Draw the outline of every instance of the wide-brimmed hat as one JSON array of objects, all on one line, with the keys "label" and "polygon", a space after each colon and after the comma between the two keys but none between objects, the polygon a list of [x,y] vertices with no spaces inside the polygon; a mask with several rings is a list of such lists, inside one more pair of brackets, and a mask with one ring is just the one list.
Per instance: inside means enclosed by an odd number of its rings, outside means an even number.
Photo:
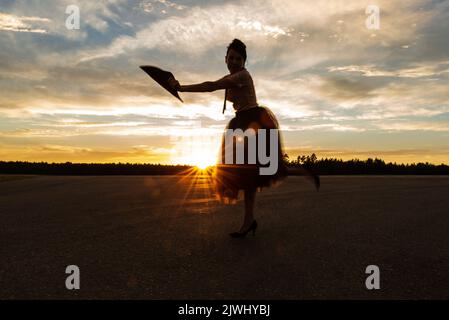
[{"label": "wide-brimmed hat", "polygon": [[174,78],[173,74],[170,72],[166,71],[154,66],[140,66],[140,68],[144,71],[160,85],[178,99],[182,102],[184,101],[180,98],[180,97],[177,90],[176,90],[169,85],[168,81],[170,78]]}]

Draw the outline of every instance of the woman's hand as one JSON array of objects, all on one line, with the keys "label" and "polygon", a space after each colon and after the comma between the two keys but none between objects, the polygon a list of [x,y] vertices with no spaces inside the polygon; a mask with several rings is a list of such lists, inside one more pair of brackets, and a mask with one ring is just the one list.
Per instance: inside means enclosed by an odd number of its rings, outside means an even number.
[{"label": "woman's hand", "polygon": [[168,84],[174,89],[177,91],[180,91],[181,87],[179,81],[178,81],[174,78],[173,77],[168,80]]}]

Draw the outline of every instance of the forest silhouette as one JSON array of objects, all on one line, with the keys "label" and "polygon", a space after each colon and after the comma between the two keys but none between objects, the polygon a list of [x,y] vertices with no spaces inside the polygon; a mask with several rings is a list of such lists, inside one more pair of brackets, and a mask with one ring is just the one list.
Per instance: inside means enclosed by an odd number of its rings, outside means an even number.
[{"label": "forest silhouette", "polygon": [[[389,162],[376,158],[369,158],[365,160],[356,159],[346,160],[334,158],[322,158],[318,159],[314,153],[310,155],[301,155],[295,158],[291,158],[285,153],[283,161],[287,164],[289,175],[302,175],[306,172],[312,172],[319,175],[449,175],[449,166],[444,164],[437,165],[426,162],[422,163],[401,164]],[[73,163],[71,162],[59,163],[16,161],[0,161],[0,174],[33,174],[56,175],[162,175],[191,174],[191,169],[195,166],[185,165],[175,165],[128,163]],[[213,172],[210,168],[205,173]]]}]

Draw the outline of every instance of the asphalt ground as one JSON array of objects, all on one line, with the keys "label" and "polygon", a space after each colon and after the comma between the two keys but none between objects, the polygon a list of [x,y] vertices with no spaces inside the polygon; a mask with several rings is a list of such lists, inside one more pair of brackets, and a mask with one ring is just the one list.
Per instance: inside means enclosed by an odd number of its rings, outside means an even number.
[{"label": "asphalt ground", "polygon": [[[232,239],[227,233],[238,230],[243,217],[243,203],[223,205],[216,200],[213,188],[207,176],[14,176],[0,178],[0,299],[296,299],[449,299],[449,176],[323,176],[321,191],[316,193],[311,184],[301,177],[290,177],[279,186],[258,193],[256,203],[256,216],[259,226],[255,236],[249,235],[243,239]],[[80,290],[68,290],[65,285],[67,265],[77,265],[80,271]],[[380,271],[380,290],[368,290],[365,285],[367,265],[377,265]]]}]

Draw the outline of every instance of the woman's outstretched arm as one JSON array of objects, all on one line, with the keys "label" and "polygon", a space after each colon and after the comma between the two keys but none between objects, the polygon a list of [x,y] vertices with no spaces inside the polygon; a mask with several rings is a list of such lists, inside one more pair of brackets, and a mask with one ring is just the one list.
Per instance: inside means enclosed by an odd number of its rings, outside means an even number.
[{"label": "woman's outstretched arm", "polygon": [[180,85],[178,81],[172,78],[168,81],[172,86],[174,88],[178,91],[183,92],[211,92],[222,89],[227,89],[235,86],[233,79],[226,76],[216,81],[208,81],[196,84],[186,85]]},{"label": "woman's outstretched arm", "polygon": [[180,85],[178,91],[183,92],[212,92],[221,89],[226,89],[224,88],[220,88],[213,83],[215,82],[207,81],[202,83],[189,85]]}]

